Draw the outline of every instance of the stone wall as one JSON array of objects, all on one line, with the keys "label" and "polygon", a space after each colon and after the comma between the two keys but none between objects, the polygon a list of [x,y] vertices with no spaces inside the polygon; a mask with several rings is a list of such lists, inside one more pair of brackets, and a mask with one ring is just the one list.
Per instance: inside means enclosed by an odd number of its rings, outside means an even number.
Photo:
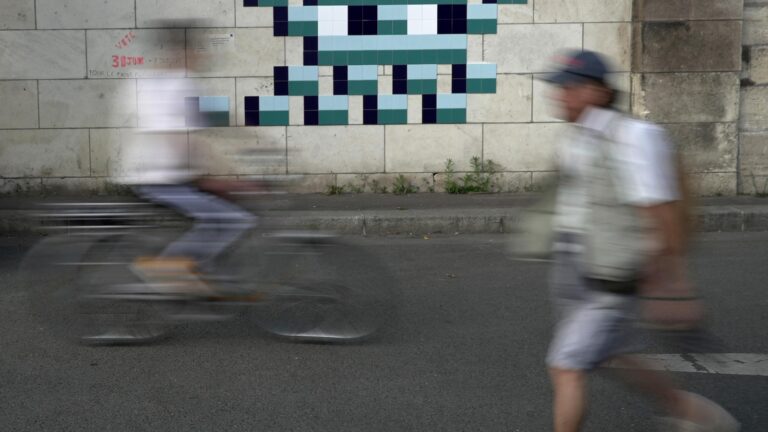
[{"label": "stone wall", "polygon": [[[243,0],[100,0],[0,0],[0,173],[0,193],[77,191],[108,192],[110,178],[121,175],[117,168],[131,128],[140,127],[142,115],[136,102],[165,68],[183,65],[189,53],[203,46],[215,51],[215,62],[189,75],[199,82],[205,96],[228,96],[231,127],[218,127],[192,134],[185,140],[191,156],[219,157],[209,174],[220,176],[302,174],[301,191],[320,192],[329,187],[377,183],[390,187],[396,175],[403,174],[423,189],[441,188],[446,159],[455,160],[457,171],[467,170],[472,156],[495,160],[503,168],[500,184],[503,191],[525,191],[550,174],[553,142],[564,125],[552,116],[547,97],[548,87],[535,77],[544,72],[550,55],[563,48],[586,48],[602,51],[614,59],[614,83],[627,92],[620,103],[637,114],[666,124],[686,150],[702,194],[734,194],[748,171],[768,178],[768,168],[750,155],[765,151],[766,139],[759,131],[764,122],[765,93],[759,93],[766,74],[763,50],[753,46],[743,82],[755,84],[741,88],[743,102],[739,110],[743,5],[741,0],[537,0],[499,4],[496,34],[469,34],[467,45],[467,61],[497,63],[496,93],[467,95],[466,121],[455,124],[422,124],[420,97],[408,95],[407,125],[363,125],[362,97],[349,97],[349,125],[304,126],[301,104],[290,103],[289,126],[247,126],[244,97],[274,95],[274,66],[303,64],[302,38],[274,36],[272,7],[245,7]],[[277,148],[285,155],[267,166],[229,157],[246,148]],[[208,20],[190,28],[157,28],[158,20],[203,17]],[[764,44],[765,26],[746,24],[745,44]],[[331,94],[333,86],[332,67],[319,67],[319,94]],[[437,92],[451,92],[451,66],[438,65]],[[379,93],[392,93],[392,66],[380,66],[378,79]],[[768,6],[750,1],[746,15],[765,18]],[[182,41],[187,49],[173,49],[174,44],[157,41]],[[745,146],[740,157],[739,126]],[[217,37],[221,44],[207,46]]]},{"label": "stone wall", "polygon": [[739,76],[741,68],[741,40],[743,5],[742,0],[636,0],[634,6],[632,76],[632,108],[636,115],[664,124],[682,150],[698,192],[705,195],[732,195],[737,193],[739,157]]},{"label": "stone wall", "polygon": [[740,160],[740,184],[742,193],[768,195],[768,0],[746,0],[745,7],[743,41],[740,126],[741,137]]}]

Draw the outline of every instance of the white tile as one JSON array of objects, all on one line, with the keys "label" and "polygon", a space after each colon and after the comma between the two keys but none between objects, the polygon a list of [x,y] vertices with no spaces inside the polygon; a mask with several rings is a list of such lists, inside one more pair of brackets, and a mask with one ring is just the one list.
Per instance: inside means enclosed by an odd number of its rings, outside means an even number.
[{"label": "white tile", "polygon": [[4,11],[0,15],[0,30],[5,29],[11,29],[15,30],[26,29],[35,29],[35,0],[0,0],[0,10]]}]

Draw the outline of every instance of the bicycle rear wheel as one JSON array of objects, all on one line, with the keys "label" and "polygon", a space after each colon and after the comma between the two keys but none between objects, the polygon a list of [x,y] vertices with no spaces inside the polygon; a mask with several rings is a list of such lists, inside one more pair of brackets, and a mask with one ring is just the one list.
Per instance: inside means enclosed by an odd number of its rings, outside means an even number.
[{"label": "bicycle rear wheel", "polygon": [[255,305],[254,317],[261,328],[275,335],[295,340],[333,342],[356,341],[371,336],[389,320],[394,309],[394,289],[392,279],[387,269],[359,247],[347,244],[331,237],[294,235],[290,236],[276,236],[261,246],[260,261],[256,271],[247,276],[255,282],[257,290],[266,294],[266,301]]}]

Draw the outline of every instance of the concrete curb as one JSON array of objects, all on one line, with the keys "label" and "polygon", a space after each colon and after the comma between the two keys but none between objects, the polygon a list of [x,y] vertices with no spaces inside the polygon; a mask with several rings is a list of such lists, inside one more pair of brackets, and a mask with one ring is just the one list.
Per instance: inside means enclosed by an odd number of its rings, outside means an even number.
[{"label": "concrete curb", "polygon": [[[517,209],[479,208],[473,209],[378,210],[360,211],[304,211],[300,212],[270,211],[262,215],[268,225],[281,228],[317,230],[349,235],[379,235],[444,233],[448,234],[461,233],[471,234],[488,233],[508,233],[514,225],[518,213]],[[768,205],[750,205],[748,206],[708,206],[700,208],[698,216],[698,230],[702,232],[745,232],[768,231]],[[30,233],[47,231],[46,225],[23,210],[1,210],[0,215],[0,232],[8,234],[13,233]],[[161,216],[154,223],[162,223],[169,219]]]}]

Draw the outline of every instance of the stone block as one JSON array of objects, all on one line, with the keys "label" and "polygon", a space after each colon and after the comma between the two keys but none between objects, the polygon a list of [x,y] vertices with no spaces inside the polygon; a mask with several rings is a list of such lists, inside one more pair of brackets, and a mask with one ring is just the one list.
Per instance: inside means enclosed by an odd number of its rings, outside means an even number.
[{"label": "stone block", "polygon": [[676,21],[674,22],[650,22],[635,25],[635,48],[633,52],[634,70],[640,72],[672,72],[737,71],[741,70],[741,40],[742,26],[741,21]]},{"label": "stone block", "polygon": [[768,175],[759,175],[747,172],[741,172],[740,177],[740,188],[739,193],[742,194],[753,195],[768,196]]},{"label": "stone block", "polygon": [[742,131],[764,131],[768,130],[768,87],[746,87],[741,90],[741,107],[740,124]]},{"label": "stone block", "polygon": [[200,71],[189,71],[189,76],[214,77],[273,77],[274,66],[285,65],[284,45],[280,38],[275,38],[271,29],[267,28],[254,28],[226,29],[218,28],[216,29],[192,29],[187,31],[188,45],[187,57],[195,55],[194,46],[205,45],[207,39],[224,34],[234,34],[234,44],[212,50],[200,62]]},{"label": "stone block", "polygon": [[62,177],[58,178],[42,178],[42,191],[45,195],[54,196],[64,196],[68,195],[72,196],[95,195],[120,195],[128,192],[128,188],[124,186],[120,186],[114,187],[109,179],[101,177]]},{"label": "stone block", "polygon": [[543,171],[539,172],[532,172],[532,182],[530,190],[532,192],[540,192],[552,186],[556,182],[557,178],[557,171]]},{"label": "stone block", "polygon": [[235,27],[235,2],[228,0],[211,0],[207,1],[187,0],[136,0],[137,27],[169,27],[164,21],[170,20],[191,21],[195,23],[191,27]]},{"label": "stone block", "polygon": [[[303,38],[295,37],[287,37],[285,38],[280,38],[284,40],[285,48],[285,65],[303,65],[303,44],[304,46]],[[275,43],[276,42],[280,43],[276,39]]]},{"label": "stone block", "polygon": [[768,175],[768,131],[761,133],[747,133],[741,134],[739,168],[744,176],[754,175],[763,176]]},{"label": "stone block", "polygon": [[557,144],[567,127],[564,123],[530,123],[528,124],[490,124],[484,126],[484,158],[501,165],[503,171],[544,171],[553,169],[555,165],[555,151]]},{"label": "stone block", "polygon": [[[274,82],[273,78],[236,78],[237,110],[237,126],[245,126],[245,113],[244,98],[248,96],[269,96],[274,95]],[[302,121],[296,124],[303,124],[303,112],[301,117],[291,118],[291,124],[294,124],[294,121]],[[301,98],[291,98],[291,103],[292,111],[295,111],[294,106]],[[303,99],[302,101],[302,110],[303,108]]]},{"label": "stone block", "polygon": [[38,128],[38,102],[37,81],[0,81],[0,101],[13,102],[11,103],[0,103],[0,129]]},{"label": "stone block", "polygon": [[67,30],[43,31],[23,31],[6,31],[0,32],[0,52],[4,54],[0,56],[0,79],[59,79],[84,78],[86,74],[86,64],[85,31]]},{"label": "stone block", "polygon": [[742,18],[744,6],[744,0],[635,0],[635,19],[642,21],[678,21],[701,20],[725,20],[732,19],[737,20]]},{"label": "stone block", "polygon": [[115,127],[135,127],[137,119],[136,88],[136,82],[132,80],[58,80],[54,81],[40,81],[39,85],[40,99],[40,126],[44,128]]},{"label": "stone block", "polygon": [[664,73],[662,74],[633,74],[632,79],[632,112],[641,117],[654,121],[665,123],[728,122],[735,122],[739,117],[739,94],[740,82],[738,73]]},{"label": "stone block", "polygon": [[737,194],[737,180],[738,176],[736,172],[731,173],[691,173],[689,176],[693,193],[702,196],[732,196]]},{"label": "stone block", "polygon": [[88,176],[90,171],[88,130],[82,129],[74,129],[60,130],[49,129],[45,130],[0,130],[0,173],[5,177],[49,177],[72,176]]},{"label": "stone block", "polygon": [[472,123],[494,123],[517,122],[530,122],[532,117],[532,94],[533,88],[532,75],[517,75],[499,74],[497,78],[497,92],[492,94],[468,94],[467,122]]},{"label": "stone block", "polygon": [[743,75],[746,80],[742,83],[749,85],[764,85],[768,84],[768,45],[764,46],[760,46],[744,47],[744,53],[743,58],[744,62],[743,69]]},{"label": "stone block", "polygon": [[631,49],[632,25],[629,23],[588,23],[584,25],[584,48],[604,54],[610,61],[612,70],[618,72],[623,72],[630,71],[631,65]]},{"label": "stone block", "polygon": [[526,73],[549,72],[552,55],[567,48],[580,49],[582,42],[582,24],[521,24],[519,25],[498,25],[498,34],[485,35],[484,52],[484,59],[492,59],[498,64],[498,73]]},{"label": "stone block", "polygon": [[191,132],[189,136],[190,159],[197,166],[201,167],[202,173],[210,175],[235,175],[286,174],[286,127],[280,127],[234,127],[232,128],[211,128]]},{"label": "stone block", "polygon": [[614,0],[610,1],[598,0],[551,0],[543,1],[539,0],[534,3],[534,23],[558,23],[562,22],[569,23],[594,22],[622,22],[631,21],[632,15],[632,0]]},{"label": "stone block", "polygon": [[188,146],[188,135],[184,133],[175,133],[161,134],[157,133],[143,134],[136,129],[91,129],[90,134],[90,145],[91,175],[116,179],[123,177],[127,174],[123,158],[126,150],[138,140],[145,142],[149,140],[156,140],[160,142],[173,142],[180,147]]},{"label": "stone block", "polygon": [[768,44],[768,4],[762,3],[753,3],[751,2],[745,5],[744,12],[744,30],[742,43],[746,46],[762,44]]},{"label": "stone block", "polygon": [[136,23],[134,2],[119,0],[103,0],[95,2],[91,0],[36,0],[37,24],[39,29],[88,29],[111,28],[133,28]]},{"label": "stone block", "polygon": [[7,29],[17,30],[24,29],[35,29],[35,0],[0,0],[0,8],[3,12],[0,16],[0,30]]},{"label": "stone block", "polygon": [[534,2],[529,0],[526,4],[518,5],[498,5],[498,24],[512,24],[533,23],[534,17]]},{"label": "stone block", "polygon": [[[236,125],[236,84],[234,78],[189,78],[188,80],[191,90],[189,96],[225,96],[229,98],[229,125]],[[164,79],[143,79],[137,81],[137,86],[138,114],[138,127],[144,127],[149,123],[151,113],[143,112],[142,107],[146,107],[145,98],[152,95],[157,89],[162,89],[164,85]]]},{"label": "stone block", "polygon": [[136,29],[132,30],[91,30],[87,32],[88,60],[88,78],[147,78],[177,76],[184,76],[185,62],[185,33],[183,29]]},{"label": "stone block", "polygon": [[467,62],[482,62],[484,59],[484,41],[485,35],[477,35],[471,34],[467,36]]},{"label": "stone block", "polygon": [[330,187],[336,185],[336,174],[328,174],[308,175],[304,174],[293,179],[287,186],[289,192],[296,193],[326,193]]},{"label": "stone block", "polygon": [[273,12],[272,8],[266,7],[244,7],[243,2],[241,1],[237,1],[235,10],[236,14],[235,23],[236,21],[236,27],[273,27]]},{"label": "stone block", "polygon": [[688,170],[694,172],[713,172],[736,171],[738,162],[738,127],[736,123],[687,123],[683,124],[668,124],[664,125],[669,135],[671,142],[680,149],[685,164]]},{"label": "stone block", "polygon": [[482,157],[482,125],[455,124],[457,125],[404,125],[386,126],[386,172],[441,172],[445,170],[447,158],[455,161],[456,171],[466,171],[470,169],[469,160],[475,156]]},{"label": "stone block", "polygon": [[[33,195],[39,195],[42,189],[42,180],[39,178],[0,178],[0,196],[10,196],[15,197]],[[10,218],[4,218],[3,225],[0,225],[5,229],[6,225],[5,225]]]},{"label": "stone block", "polygon": [[494,182],[496,185],[496,190],[503,193],[521,193],[530,191],[532,184],[532,172],[503,172],[494,176]]},{"label": "stone block", "polygon": [[364,126],[294,126],[288,127],[288,173],[293,174],[336,173],[359,173],[384,172],[384,126]]}]

